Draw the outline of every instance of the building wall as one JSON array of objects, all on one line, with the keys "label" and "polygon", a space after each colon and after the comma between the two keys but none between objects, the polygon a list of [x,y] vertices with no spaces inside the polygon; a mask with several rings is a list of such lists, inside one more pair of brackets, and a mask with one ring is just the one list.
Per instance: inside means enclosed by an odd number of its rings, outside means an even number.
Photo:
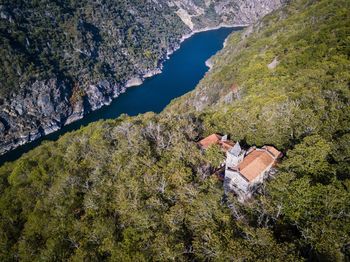
[{"label": "building wall", "polygon": [[249,184],[237,171],[234,171],[227,169],[225,171],[225,179],[224,184],[225,182],[225,187],[231,190],[235,190],[237,188],[244,192],[248,192],[247,191]]},{"label": "building wall", "polygon": [[234,167],[238,165],[242,160],[243,162],[244,154],[241,154],[241,155],[237,157],[233,155],[228,152],[227,154],[226,165],[229,167]]}]

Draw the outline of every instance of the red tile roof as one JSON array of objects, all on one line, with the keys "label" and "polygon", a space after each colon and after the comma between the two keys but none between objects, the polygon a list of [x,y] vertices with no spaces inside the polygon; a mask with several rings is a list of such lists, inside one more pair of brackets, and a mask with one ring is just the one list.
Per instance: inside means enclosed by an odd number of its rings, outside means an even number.
[{"label": "red tile roof", "polygon": [[210,146],[215,144],[220,145],[223,150],[226,151],[230,150],[234,145],[235,143],[229,140],[223,141],[222,140],[222,136],[221,136],[217,134],[213,134],[199,141],[199,145],[204,149],[206,149]]},{"label": "red tile roof", "polygon": [[226,141],[220,141],[219,144],[220,144],[222,148],[225,152],[228,151],[233,147],[234,147],[235,143],[232,141],[228,140]]},{"label": "red tile roof", "polygon": [[250,182],[252,181],[264,172],[275,164],[277,159],[281,154],[278,150],[273,147],[269,146],[262,149],[256,149],[250,152],[239,165],[238,167],[241,174],[243,176]]},{"label": "red tile roof", "polygon": [[199,145],[204,149],[206,149],[210,146],[215,144],[219,144],[219,141],[220,143],[222,137],[221,136],[216,134],[213,134],[199,141]]},{"label": "red tile roof", "polygon": [[276,147],[270,146],[264,146],[263,149],[265,149],[276,159],[282,157],[282,153],[275,148]]}]

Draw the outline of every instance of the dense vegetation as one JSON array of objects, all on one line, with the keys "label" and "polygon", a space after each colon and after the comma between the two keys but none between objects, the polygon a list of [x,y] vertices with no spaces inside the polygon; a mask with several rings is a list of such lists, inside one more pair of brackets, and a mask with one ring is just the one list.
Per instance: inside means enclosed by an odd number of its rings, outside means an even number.
[{"label": "dense vegetation", "polygon": [[[146,114],[135,117],[123,116],[116,120],[97,122],[76,132],[64,135],[59,141],[44,144],[24,156],[16,162],[3,165],[0,170],[0,257],[2,261],[64,260],[79,261],[83,260],[142,261],[155,260],[206,261],[298,261],[307,260],[330,261],[345,261],[350,259],[350,177],[349,90],[350,76],[349,39],[350,31],[349,2],[345,0],[295,0],[282,10],[267,17],[255,26],[231,37],[226,48],[214,59],[215,67],[203,80],[194,92],[175,101],[160,115]],[[195,143],[199,138],[212,132],[229,133],[232,139],[241,140],[250,145],[274,144],[287,154],[278,168],[278,174],[258,190],[254,198],[243,204],[238,202],[233,195],[224,195],[221,182],[210,175],[220,153],[214,148],[203,154]],[[276,67],[267,67],[275,58],[279,61]],[[235,92],[230,91],[234,83]]]},{"label": "dense vegetation", "polygon": [[185,26],[172,10],[166,5],[162,6],[146,1],[126,1],[122,0],[114,1],[108,0],[104,1],[46,0],[5,0],[0,2],[0,46],[0,96],[4,96],[35,80],[55,78],[70,80],[72,86],[77,85],[83,86],[89,83],[95,83],[101,80],[116,81],[122,83],[135,74],[154,68],[158,65],[159,59],[163,57],[168,47],[173,45],[186,30]]}]

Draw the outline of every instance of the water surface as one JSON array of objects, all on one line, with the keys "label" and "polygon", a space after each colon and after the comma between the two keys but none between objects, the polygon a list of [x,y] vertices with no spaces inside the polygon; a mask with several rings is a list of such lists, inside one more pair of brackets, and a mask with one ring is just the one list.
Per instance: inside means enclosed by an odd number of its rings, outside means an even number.
[{"label": "water surface", "polygon": [[176,98],[194,89],[198,83],[209,69],[204,63],[208,59],[223,47],[223,42],[232,31],[240,30],[242,28],[223,28],[219,29],[198,33],[183,42],[180,49],[173,53],[168,60],[164,62],[163,72],[160,74],[147,79],[141,86],[130,88],[123,94],[114,100],[111,104],[93,112],[87,115],[82,119],[64,127],[58,131],[20,147],[0,157],[0,165],[7,161],[12,161],[18,158],[23,154],[39,145],[45,140],[56,140],[62,135],[67,132],[75,130],[90,123],[103,119],[111,119],[116,118],[124,113],[132,116],[151,111],[158,113],[164,109],[172,99]]}]

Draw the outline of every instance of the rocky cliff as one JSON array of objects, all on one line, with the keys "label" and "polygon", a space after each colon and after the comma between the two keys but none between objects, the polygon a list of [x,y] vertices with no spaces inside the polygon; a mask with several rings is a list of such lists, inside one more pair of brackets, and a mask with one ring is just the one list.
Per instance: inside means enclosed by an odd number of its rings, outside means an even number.
[{"label": "rocky cliff", "polygon": [[272,1],[260,0],[249,1],[241,0],[205,0],[201,1],[187,0],[173,0],[175,1],[169,1],[168,5],[177,7],[176,13],[187,26],[192,30],[199,30],[208,27],[215,27],[219,25],[244,25],[251,24],[278,7],[282,4],[283,0],[270,0]]},{"label": "rocky cliff", "polygon": [[0,7],[0,43],[2,47],[0,53],[0,154],[59,129],[63,126],[79,119],[89,112],[108,104],[129,86],[140,84],[144,77],[148,77],[160,72],[162,60],[179,46],[182,37],[196,31],[224,25],[246,25],[251,23],[280,6],[282,0],[256,0],[247,2],[242,0],[175,0],[171,1],[155,0],[142,3],[135,1],[106,1],[99,3],[86,0],[77,2],[73,1],[47,2],[39,4],[35,1],[4,1]]}]

